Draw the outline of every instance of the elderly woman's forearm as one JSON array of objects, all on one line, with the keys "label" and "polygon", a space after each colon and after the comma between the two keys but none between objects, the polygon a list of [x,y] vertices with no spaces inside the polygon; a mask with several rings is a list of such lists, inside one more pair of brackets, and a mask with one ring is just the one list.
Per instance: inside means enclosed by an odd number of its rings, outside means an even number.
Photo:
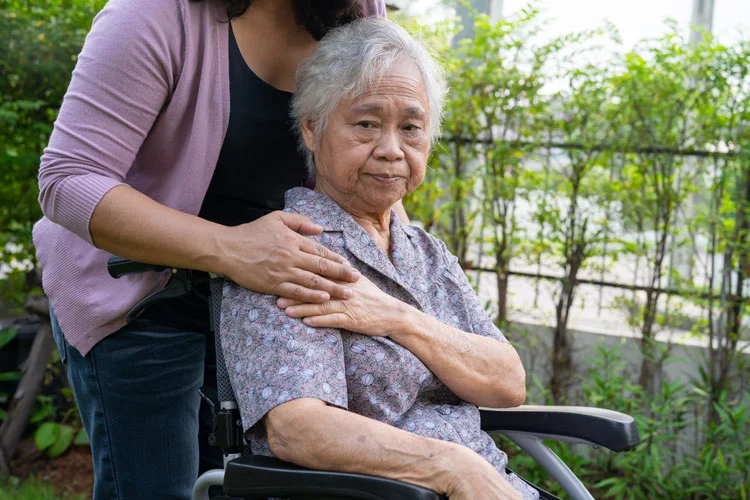
[{"label": "elderly woman's forearm", "polygon": [[279,458],[308,468],[365,474],[388,478],[421,486],[445,493],[453,479],[451,475],[471,451],[453,443],[423,437],[357,414],[327,405],[319,400],[306,398],[292,401],[279,406],[269,412],[265,420],[271,450]]},{"label": "elderly woman's forearm", "polygon": [[479,406],[498,407],[513,407],[522,404],[525,399],[525,371],[516,351],[511,345],[486,337],[462,331],[444,323],[412,307],[405,305],[403,312],[399,315],[398,326],[390,337],[413,353],[447,386],[461,399]]}]

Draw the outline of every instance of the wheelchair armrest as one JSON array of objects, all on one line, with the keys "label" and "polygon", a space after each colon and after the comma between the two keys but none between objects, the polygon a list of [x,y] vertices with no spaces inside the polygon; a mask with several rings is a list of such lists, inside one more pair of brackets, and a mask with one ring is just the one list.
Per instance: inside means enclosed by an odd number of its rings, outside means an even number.
[{"label": "wheelchair armrest", "polygon": [[228,462],[225,469],[223,485],[225,494],[229,496],[289,497],[294,498],[344,498],[370,500],[384,500],[397,498],[403,500],[443,500],[447,498],[430,490],[415,485],[384,478],[350,473],[310,470],[275,458],[262,456],[244,456]]},{"label": "wheelchair armrest", "polygon": [[149,271],[161,272],[170,268],[168,266],[149,264],[134,261],[116,256],[108,258],[107,267],[108,271],[111,277],[116,279],[125,275],[134,274]]},{"label": "wheelchair armrest", "polygon": [[533,406],[529,405],[515,408],[503,409],[480,408],[482,429],[486,431],[513,431],[538,435],[544,439],[575,441],[581,441],[605,447],[616,452],[628,450],[636,446],[640,441],[638,430],[635,420],[631,416],[615,411],[589,407],[563,406]]}]

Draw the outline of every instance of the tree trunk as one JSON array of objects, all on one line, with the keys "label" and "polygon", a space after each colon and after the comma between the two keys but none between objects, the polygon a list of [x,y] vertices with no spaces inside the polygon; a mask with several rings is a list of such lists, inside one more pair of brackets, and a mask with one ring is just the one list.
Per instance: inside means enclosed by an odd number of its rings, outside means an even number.
[{"label": "tree trunk", "polygon": [[563,280],[556,306],[556,324],[554,332],[552,358],[552,373],[549,384],[554,403],[559,404],[564,403],[573,378],[572,359],[572,347],[568,334],[567,325],[577,286],[577,274],[584,262],[586,255],[586,244],[585,239],[588,220],[584,217],[582,223],[577,222],[578,210],[578,198],[583,169],[576,169],[573,174],[571,204],[568,212],[564,251],[566,276]]},{"label": "tree trunk", "polygon": [[567,291],[563,291],[559,299],[555,308],[555,313],[556,319],[554,336],[552,342],[552,373],[549,384],[552,400],[556,404],[564,404],[568,395],[568,390],[572,384],[573,376],[573,351],[570,339],[568,335],[568,317],[573,298]]},{"label": "tree trunk", "polygon": [[[569,337],[567,327],[570,310],[574,300],[577,283],[576,279],[578,270],[582,261],[576,258],[572,264],[569,273],[564,282],[556,307],[556,323],[554,331],[552,357],[552,373],[549,386],[555,404],[564,404],[573,380],[572,353],[572,343]],[[575,256],[578,257],[578,250]]]},{"label": "tree trunk", "polygon": [[508,274],[506,270],[497,269],[497,274],[498,307],[497,322],[501,328],[507,323],[507,306],[508,284]]},{"label": "tree trunk", "polygon": [[[746,278],[747,246],[743,243],[747,239],[748,227],[748,220],[746,214],[746,208],[750,200],[750,172],[743,171],[735,189],[741,189],[737,197],[736,206],[735,223],[731,241],[727,242],[724,253],[722,276],[722,313],[724,320],[721,324],[722,329],[717,347],[710,346],[712,366],[711,373],[711,384],[710,403],[718,401],[722,393],[730,388],[729,377],[737,346],[741,333],[744,283]],[[709,424],[717,422],[718,415],[711,404],[708,419]],[[736,258],[737,262],[734,290],[731,290],[732,284],[732,263]]]},{"label": "tree trunk", "polygon": [[492,228],[495,233],[496,267],[498,299],[498,310],[497,321],[498,325],[502,327],[507,322],[507,299],[508,295],[509,263],[506,258],[507,242],[508,240],[505,234],[505,228],[503,228],[503,241],[498,241],[496,229]]},{"label": "tree trunk", "polygon": [[456,142],[455,147],[456,147],[454,171],[455,187],[453,194],[453,206],[451,222],[451,229],[453,241],[453,250],[462,268],[465,267],[467,248],[466,239],[466,219],[462,203],[465,198],[463,185],[462,181],[463,177],[463,166],[461,156],[461,146],[460,142]]},{"label": "tree trunk", "polygon": [[644,313],[641,343],[642,360],[639,377],[639,385],[644,388],[647,394],[654,394],[655,388],[655,377],[658,371],[658,364],[655,360],[653,351],[654,347],[653,330],[656,314],[658,295],[655,290],[651,289],[647,291],[647,298]]},{"label": "tree trunk", "polygon": [[564,403],[567,395],[568,388],[570,387],[572,367],[571,345],[567,333],[567,326],[562,318],[561,311],[562,302],[559,302],[556,310],[557,319],[554,331],[552,358],[552,373],[549,385],[554,404],[560,404]]},{"label": "tree trunk", "polygon": [[663,354],[655,352],[657,345],[654,339],[655,334],[654,327],[656,320],[658,302],[661,294],[663,262],[667,251],[666,246],[669,234],[668,228],[670,223],[673,211],[670,199],[660,203],[656,216],[655,226],[660,232],[654,256],[649,287],[646,292],[647,298],[643,317],[641,345],[642,362],[639,377],[639,383],[649,395],[654,395],[656,388],[655,376],[659,374],[664,358]]},{"label": "tree trunk", "polygon": [[[26,308],[31,312],[39,315],[46,319],[38,331],[34,339],[29,357],[21,369],[22,377],[16,390],[5,418],[0,426],[0,462],[11,459],[22,436],[37,396],[41,388],[46,367],[51,357],[54,345],[49,318],[49,305],[46,297],[31,297],[27,300]],[[5,474],[9,472],[7,463],[0,463],[0,474]]]}]

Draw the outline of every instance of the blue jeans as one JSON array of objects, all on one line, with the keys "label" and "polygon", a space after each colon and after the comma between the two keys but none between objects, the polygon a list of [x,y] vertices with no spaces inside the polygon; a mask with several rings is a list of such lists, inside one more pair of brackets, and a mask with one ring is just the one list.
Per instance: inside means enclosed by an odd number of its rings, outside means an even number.
[{"label": "blue jeans", "polygon": [[[199,332],[181,331],[146,320],[136,320],[101,341],[84,357],[65,340],[54,312],[51,316],[53,333],[77,401],[83,424],[89,436],[95,473],[94,500],[191,499],[193,484],[199,473],[199,432],[201,419],[210,426],[210,412],[199,419],[200,398],[198,390],[204,383],[204,378],[215,387],[215,366],[207,362],[207,344],[209,353],[213,353],[213,336]],[[202,468],[221,467],[221,453],[213,449],[206,449]]]}]

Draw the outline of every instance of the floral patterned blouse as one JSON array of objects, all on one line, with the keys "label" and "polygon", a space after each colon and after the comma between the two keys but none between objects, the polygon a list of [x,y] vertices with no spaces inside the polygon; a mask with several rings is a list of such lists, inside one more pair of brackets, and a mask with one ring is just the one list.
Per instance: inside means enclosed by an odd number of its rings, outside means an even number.
[{"label": "floral patterned blouse", "polygon": [[[539,496],[519,478],[506,472],[507,456],[495,446],[491,437],[480,429],[480,416],[477,406],[461,400],[446,386],[412,353],[387,337],[373,337],[336,329],[307,327],[300,319],[290,318],[275,303],[276,297],[253,292],[227,281],[223,295],[220,330],[223,350],[233,388],[241,411],[243,426],[253,454],[272,456],[262,419],[271,409],[287,401],[302,397],[315,398],[359,414],[423,436],[455,442],[470,448],[480,454],[529,499]],[[464,331],[507,342],[483,308],[456,259],[442,242],[419,228],[401,224],[394,211],[390,218],[392,262],[368,234],[344,209],[322,194],[300,187],[286,192],[286,210],[306,215],[324,228],[324,232],[313,239],[344,257],[365,276],[388,294]]]}]

